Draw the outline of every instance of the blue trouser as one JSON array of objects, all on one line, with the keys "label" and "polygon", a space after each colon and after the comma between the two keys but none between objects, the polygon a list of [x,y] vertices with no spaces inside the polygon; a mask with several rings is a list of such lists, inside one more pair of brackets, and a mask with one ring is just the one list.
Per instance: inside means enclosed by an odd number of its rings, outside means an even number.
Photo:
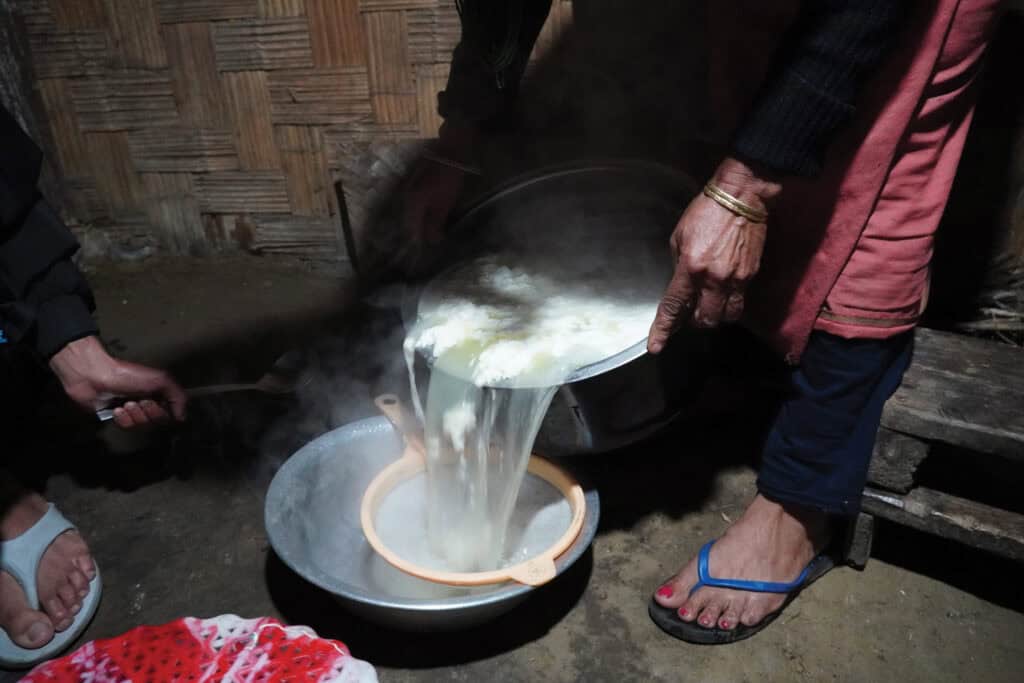
[{"label": "blue trouser", "polygon": [[758,490],[770,499],[803,505],[835,514],[852,515],[859,511],[862,493],[884,404],[898,387],[912,356],[913,332],[886,339],[847,339],[821,332],[814,332],[798,367],[791,371],[789,392],[783,401],[764,448],[758,483]]}]

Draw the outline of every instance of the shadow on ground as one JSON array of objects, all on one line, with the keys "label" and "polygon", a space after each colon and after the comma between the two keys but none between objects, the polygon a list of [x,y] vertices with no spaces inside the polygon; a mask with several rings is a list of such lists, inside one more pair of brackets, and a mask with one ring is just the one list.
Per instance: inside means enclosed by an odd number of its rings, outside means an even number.
[{"label": "shadow on ground", "polygon": [[967,547],[955,541],[925,533],[879,519],[871,560],[885,562],[919,575],[926,576],[998,606],[1024,613],[1024,593],[1017,589],[1021,573],[1020,563],[979,550]]},{"label": "shadow on ground", "polygon": [[535,590],[525,602],[493,621],[453,634],[449,632],[422,633],[391,629],[360,618],[344,610],[332,595],[309,584],[285,566],[276,555],[269,554],[266,566],[266,577],[274,604],[289,622],[309,625],[321,635],[345,641],[352,651],[380,666],[395,668],[414,669],[459,665],[488,658],[514,650],[547,634],[580,600],[589,582],[593,568],[593,552],[588,550],[580,559],[554,582]]}]

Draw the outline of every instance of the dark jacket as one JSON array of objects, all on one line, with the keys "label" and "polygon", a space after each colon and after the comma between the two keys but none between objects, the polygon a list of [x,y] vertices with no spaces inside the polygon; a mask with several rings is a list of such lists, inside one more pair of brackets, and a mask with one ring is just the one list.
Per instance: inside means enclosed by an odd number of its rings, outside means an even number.
[{"label": "dark jacket", "polygon": [[0,343],[27,343],[47,359],[71,341],[97,333],[97,327],[91,315],[94,305],[93,296],[83,276],[71,260],[80,245],[57,214],[42,197],[37,187],[43,154],[7,110],[0,106]]},{"label": "dark jacket", "polygon": [[[786,174],[810,176],[819,172],[827,145],[843,124],[852,118],[860,88],[896,40],[909,15],[910,0],[806,0],[785,40],[767,81],[732,139],[732,154],[739,159]],[[439,113],[446,119],[483,124],[503,114],[514,99],[530,53],[551,6],[551,0],[456,0],[462,20],[462,38],[454,53],[448,85],[439,96]]]}]

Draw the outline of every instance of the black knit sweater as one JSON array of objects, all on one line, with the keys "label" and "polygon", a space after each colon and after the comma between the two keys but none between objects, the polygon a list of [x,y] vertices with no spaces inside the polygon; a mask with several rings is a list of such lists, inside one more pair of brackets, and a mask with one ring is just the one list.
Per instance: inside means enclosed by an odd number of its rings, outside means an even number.
[{"label": "black knit sweater", "polygon": [[[827,146],[841,126],[853,116],[859,90],[898,36],[908,16],[909,0],[805,0],[763,87],[734,136],[732,148],[736,157],[783,174],[814,175],[820,170]],[[483,123],[504,111],[514,98],[532,47],[550,9],[551,0],[456,0],[463,20],[462,39],[455,51],[447,89],[439,95],[439,110],[444,119]]]},{"label": "black knit sweater", "polygon": [[91,314],[94,304],[90,287],[71,260],[79,245],[59,217],[40,195],[37,186],[42,160],[42,153],[7,110],[0,106],[0,344],[20,342],[31,344],[41,357],[48,358],[69,342],[98,332]]}]

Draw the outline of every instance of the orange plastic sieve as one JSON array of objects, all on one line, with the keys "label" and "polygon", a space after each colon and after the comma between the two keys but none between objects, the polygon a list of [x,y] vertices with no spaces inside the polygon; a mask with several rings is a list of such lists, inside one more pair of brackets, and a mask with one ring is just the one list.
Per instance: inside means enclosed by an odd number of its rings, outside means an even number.
[{"label": "orange plastic sieve", "polygon": [[568,528],[553,545],[526,561],[503,568],[482,572],[451,572],[427,568],[406,560],[385,545],[374,527],[377,513],[385,498],[395,487],[423,473],[426,468],[425,448],[397,397],[393,395],[383,395],[376,399],[375,403],[402,436],[405,444],[402,456],[379,473],[370,484],[363,496],[360,513],[363,532],[369,543],[379,555],[392,565],[409,574],[432,582],[462,586],[477,586],[514,581],[533,586],[539,586],[553,579],[557,574],[555,560],[571,546],[581,531],[586,511],[586,503],[583,488],[562,469],[536,455],[530,457],[527,472],[542,479],[557,489],[567,500],[570,506],[571,518]]}]

